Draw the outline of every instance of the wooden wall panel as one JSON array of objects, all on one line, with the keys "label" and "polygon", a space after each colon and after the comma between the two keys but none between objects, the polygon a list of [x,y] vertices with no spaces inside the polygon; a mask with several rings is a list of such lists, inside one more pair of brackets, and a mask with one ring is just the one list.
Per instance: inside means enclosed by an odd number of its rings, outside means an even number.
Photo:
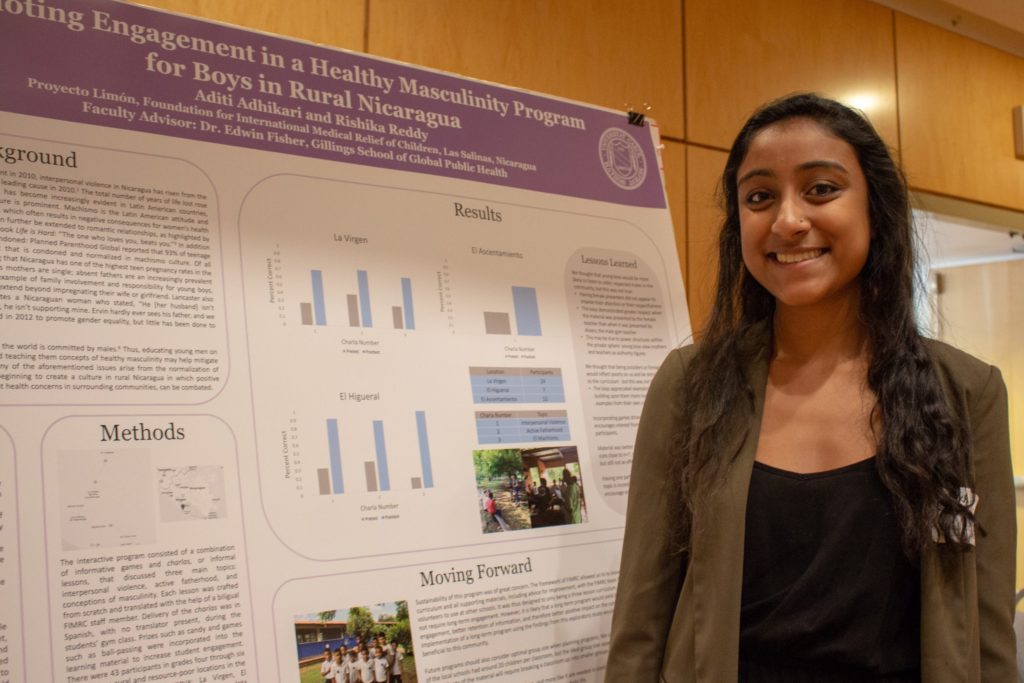
[{"label": "wooden wall panel", "polygon": [[712,307],[717,270],[717,237],[722,215],[718,205],[716,193],[720,176],[727,157],[726,153],[687,145],[687,295],[691,321],[695,334],[698,338]]},{"label": "wooden wall panel", "polygon": [[378,55],[618,109],[629,103],[636,108],[646,101],[652,105],[651,115],[659,121],[663,135],[682,138],[682,0],[638,0],[630,3],[619,0],[475,0],[369,0],[368,52]]},{"label": "wooden wall panel", "polygon": [[897,14],[896,29],[899,78],[900,122],[904,163],[910,184],[915,188],[1024,211],[1024,160],[1015,159],[1012,129],[1012,107],[1024,104],[1024,59],[1006,53],[901,14]]},{"label": "wooden wall panel", "polygon": [[364,0],[295,0],[285,3],[272,0],[144,0],[141,4],[306,40],[326,45],[360,51],[364,49],[365,5]]},{"label": "wooden wall panel", "polygon": [[753,110],[767,101],[798,90],[812,90],[862,107],[889,145],[898,148],[894,54],[891,10],[863,0],[685,0],[686,123],[687,140],[725,149],[729,148],[740,126]]},{"label": "wooden wall panel", "polygon": [[666,191],[671,212],[678,257],[685,287],[686,282],[687,262],[686,179],[685,146],[681,143],[669,141],[663,141],[664,147],[662,151],[662,158],[664,167]]}]

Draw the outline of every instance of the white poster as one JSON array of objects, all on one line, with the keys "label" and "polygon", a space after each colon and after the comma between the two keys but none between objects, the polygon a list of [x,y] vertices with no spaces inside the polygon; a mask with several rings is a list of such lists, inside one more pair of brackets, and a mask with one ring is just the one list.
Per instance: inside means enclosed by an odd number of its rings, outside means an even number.
[{"label": "white poster", "polygon": [[630,125],[624,114],[337,50],[106,0],[11,1],[0,4],[0,84],[0,557],[0,681],[324,681],[323,673],[396,681],[597,681],[603,673],[634,436],[647,383],[666,352],[690,334],[652,123]]}]

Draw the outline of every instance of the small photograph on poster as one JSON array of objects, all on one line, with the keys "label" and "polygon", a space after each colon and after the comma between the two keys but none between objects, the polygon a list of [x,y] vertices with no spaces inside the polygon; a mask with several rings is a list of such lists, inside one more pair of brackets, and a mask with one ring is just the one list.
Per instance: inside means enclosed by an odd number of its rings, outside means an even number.
[{"label": "small photograph on poster", "polygon": [[412,643],[411,628],[407,601],[401,601],[329,610],[294,616],[294,623],[298,658],[300,683],[415,683],[417,679]]},{"label": "small photograph on poster", "polygon": [[496,533],[525,529],[583,523],[588,520],[578,453],[575,446],[522,449],[517,448],[476,450],[473,454],[481,523],[483,533]]},{"label": "small photograph on poster", "polygon": [[227,506],[225,498],[224,471],[223,466],[187,466],[158,468],[159,493],[160,497],[160,516],[162,522],[221,519],[227,517]]}]

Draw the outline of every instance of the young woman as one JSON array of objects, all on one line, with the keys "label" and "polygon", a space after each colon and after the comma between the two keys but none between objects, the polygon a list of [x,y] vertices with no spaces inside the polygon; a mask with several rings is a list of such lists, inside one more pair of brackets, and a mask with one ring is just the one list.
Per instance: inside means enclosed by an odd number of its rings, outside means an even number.
[{"label": "young woman", "polygon": [[652,382],[637,435],[611,647],[606,681],[766,681],[1008,682],[1016,680],[1014,632],[1015,502],[1009,451],[1006,390],[997,369],[941,343],[921,338],[914,319],[912,225],[905,181],[879,136],[860,114],[832,100],[801,93],[766,105],[748,120],[732,146],[721,181],[726,214],[719,239],[719,277],[714,309],[700,343],[671,352]]}]

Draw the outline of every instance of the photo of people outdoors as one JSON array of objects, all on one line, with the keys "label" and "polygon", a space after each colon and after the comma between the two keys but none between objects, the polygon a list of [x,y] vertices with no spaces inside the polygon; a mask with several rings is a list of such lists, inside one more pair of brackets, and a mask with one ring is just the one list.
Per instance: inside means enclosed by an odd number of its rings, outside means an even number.
[{"label": "photo of people outdoors", "polygon": [[528,449],[498,449],[473,451],[474,465],[482,529],[484,533],[496,533],[542,527],[581,523],[588,520],[577,448],[573,446]]},{"label": "photo of people outdoors", "polygon": [[298,653],[299,683],[416,683],[417,679],[412,645],[411,628],[407,601],[399,601],[295,616],[294,623]]}]

